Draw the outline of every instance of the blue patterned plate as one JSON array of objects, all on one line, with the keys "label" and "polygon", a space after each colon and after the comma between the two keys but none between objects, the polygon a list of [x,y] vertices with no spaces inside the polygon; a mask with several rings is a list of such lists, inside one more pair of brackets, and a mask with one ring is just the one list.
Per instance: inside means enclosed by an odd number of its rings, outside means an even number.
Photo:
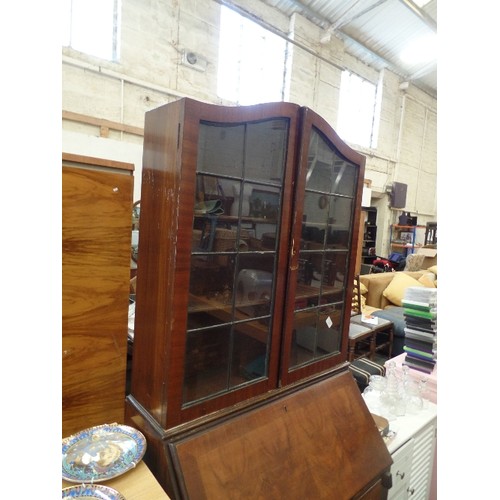
[{"label": "blue patterned plate", "polygon": [[128,426],[117,424],[105,424],[83,430],[62,440],[62,478],[70,482],[81,483],[95,483],[111,479],[124,473],[136,466],[143,457],[146,450],[146,439],[140,431]]},{"label": "blue patterned plate", "polygon": [[125,500],[125,498],[117,491],[109,487],[101,485],[87,485],[83,484],[81,485],[73,486],[62,489],[62,499],[86,499],[109,500]]}]

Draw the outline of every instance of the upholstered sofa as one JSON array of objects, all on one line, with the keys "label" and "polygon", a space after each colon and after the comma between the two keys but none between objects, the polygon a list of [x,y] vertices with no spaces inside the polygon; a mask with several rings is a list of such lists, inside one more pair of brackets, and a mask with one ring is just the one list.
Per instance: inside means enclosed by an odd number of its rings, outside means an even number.
[{"label": "upholstered sofa", "polygon": [[392,355],[396,356],[404,352],[403,348],[405,335],[404,332],[405,323],[401,301],[404,295],[404,291],[410,286],[420,286],[437,287],[437,266],[432,266],[431,268],[419,271],[404,271],[380,273],[375,273],[359,276],[361,296],[362,300],[362,310],[364,314],[369,314],[389,320],[394,323],[394,338]]}]

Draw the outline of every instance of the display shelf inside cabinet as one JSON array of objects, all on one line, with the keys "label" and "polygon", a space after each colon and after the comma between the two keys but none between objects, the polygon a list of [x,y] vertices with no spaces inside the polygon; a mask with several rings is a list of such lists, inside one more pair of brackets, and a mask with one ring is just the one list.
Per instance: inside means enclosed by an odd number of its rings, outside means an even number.
[{"label": "display shelf inside cabinet", "polygon": [[365,158],[342,142],[334,131],[315,111],[290,103],[271,103],[251,106],[223,107],[182,99],[146,113],[141,200],[141,233],[137,280],[134,349],[130,394],[127,399],[127,418],[151,435],[150,460],[168,491],[173,493],[178,472],[165,452],[165,442],[186,428],[195,429],[207,422],[227,418],[237,410],[265,409],[268,400],[325,376],[348,378],[347,340],[358,233],[362,187]]}]

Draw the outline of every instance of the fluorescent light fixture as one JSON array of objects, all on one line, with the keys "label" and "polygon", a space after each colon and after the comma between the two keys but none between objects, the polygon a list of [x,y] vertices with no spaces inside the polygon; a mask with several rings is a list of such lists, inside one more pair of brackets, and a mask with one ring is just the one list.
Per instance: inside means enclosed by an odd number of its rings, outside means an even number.
[{"label": "fluorescent light fixture", "polygon": [[414,64],[430,62],[436,59],[437,53],[437,36],[434,34],[428,34],[413,41],[404,49],[400,52],[400,59],[404,62],[410,64]]}]

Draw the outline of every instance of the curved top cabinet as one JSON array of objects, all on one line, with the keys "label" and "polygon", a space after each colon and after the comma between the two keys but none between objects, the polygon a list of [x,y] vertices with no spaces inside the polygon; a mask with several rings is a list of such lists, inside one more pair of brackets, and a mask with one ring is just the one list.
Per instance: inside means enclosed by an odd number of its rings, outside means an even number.
[{"label": "curved top cabinet", "polygon": [[190,99],[182,99],[146,113],[144,143],[134,349],[132,371],[131,396],[164,430],[249,400],[263,398],[288,386],[346,366],[348,326],[355,256],[365,158],[343,143],[328,123],[312,110],[290,103],[269,103],[251,106],[229,107],[201,103]]}]

